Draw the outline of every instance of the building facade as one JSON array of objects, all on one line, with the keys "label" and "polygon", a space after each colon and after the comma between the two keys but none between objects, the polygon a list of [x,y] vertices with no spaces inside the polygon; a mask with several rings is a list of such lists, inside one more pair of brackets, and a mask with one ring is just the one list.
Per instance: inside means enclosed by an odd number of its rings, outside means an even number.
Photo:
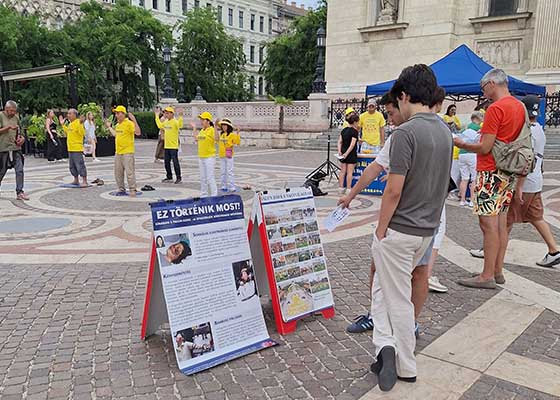
[{"label": "building facade", "polygon": [[395,78],[403,67],[416,63],[430,64],[442,57],[461,44],[466,44],[489,63],[520,79],[548,86],[549,92],[560,89],[560,54],[558,50],[560,42],[560,0],[481,0],[459,1],[424,0],[328,0],[326,67],[327,93],[337,96],[364,95],[366,85]]},{"label": "building facade", "polygon": [[[241,41],[247,60],[246,69],[249,76],[249,86],[257,98],[266,98],[266,83],[259,71],[265,55],[265,44],[272,39],[287,30],[291,21],[297,17],[304,15],[307,11],[303,5],[297,6],[295,2],[288,3],[284,0],[134,0],[130,0],[133,5],[147,9],[157,18],[164,23],[173,27],[173,36],[178,39],[180,35],[178,24],[185,19],[184,15],[191,9],[197,7],[213,7],[216,11],[218,20],[224,25],[226,31]],[[0,5],[4,5],[14,8],[20,12],[35,15],[40,15],[48,27],[55,29],[61,27],[65,22],[78,20],[80,14],[79,9],[80,3],[88,0],[0,0]],[[114,4],[116,0],[99,0],[106,4]]]}]

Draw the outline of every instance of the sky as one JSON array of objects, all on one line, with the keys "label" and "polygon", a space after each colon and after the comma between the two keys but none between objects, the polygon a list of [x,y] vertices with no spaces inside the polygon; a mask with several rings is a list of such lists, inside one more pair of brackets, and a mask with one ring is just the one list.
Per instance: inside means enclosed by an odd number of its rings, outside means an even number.
[{"label": "sky", "polygon": [[[298,5],[302,3],[306,5],[307,8],[309,6],[316,7],[318,0],[295,0],[296,1]],[[293,0],[288,0],[288,3],[291,3],[291,1],[295,1]]]}]

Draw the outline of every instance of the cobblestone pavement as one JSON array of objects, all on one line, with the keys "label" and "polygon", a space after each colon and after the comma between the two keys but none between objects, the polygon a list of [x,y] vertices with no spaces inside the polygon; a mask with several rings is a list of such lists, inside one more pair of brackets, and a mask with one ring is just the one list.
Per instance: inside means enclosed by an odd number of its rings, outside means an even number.
[{"label": "cobblestone pavement", "polygon": [[[295,333],[283,337],[276,334],[270,305],[262,300],[270,334],[280,345],[227,363],[192,376],[184,376],[177,368],[170,336],[164,329],[144,342],[139,337],[151,224],[146,203],[160,197],[177,198],[197,195],[197,175],[188,175],[183,185],[158,185],[163,167],[150,159],[152,143],[138,143],[138,182],[153,184],[158,189],[152,198],[122,199],[107,195],[113,189],[111,160],[105,160],[99,165],[88,164],[92,177],[101,176],[108,185],[84,190],[58,188],[67,178],[67,166],[46,166],[43,159],[29,159],[26,165],[30,203],[13,202],[10,187],[14,179],[9,174],[0,197],[0,399],[178,399],[343,399],[378,398],[376,377],[368,371],[372,358],[371,334],[350,335],[344,330],[356,315],[366,312],[369,306],[367,287],[370,260],[371,222],[375,222],[380,199],[362,196],[352,209],[352,216],[339,231],[323,235],[335,301],[336,316],[329,320],[313,316],[301,320]],[[508,262],[508,284],[496,291],[472,290],[458,286],[454,281],[466,275],[475,261],[466,250],[480,245],[480,232],[472,213],[453,202],[448,202],[447,253],[458,252],[459,257],[439,258],[433,271],[450,292],[430,295],[419,320],[422,327],[416,350],[437,363],[439,370],[431,373],[444,375],[449,363],[433,355],[438,343],[456,342],[458,346],[469,339],[447,340],[471,329],[482,330],[496,328],[487,335],[499,335],[510,328],[491,316],[471,318],[485,304],[503,304],[500,294],[507,292],[522,298],[515,280],[539,293],[546,290],[536,318],[516,328],[515,333],[500,340],[502,347],[472,348],[473,356],[495,352],[496,366],[503,357],[518,357],[518,364],[532,366],[540,383],[560,375],[560,292],[558,269],[542,269],[533,264],[543,246],[530,226],[517,226],[512,234],[513,244]],[[542,387],[519,378],[519,371],[487,366],[480,368],[457,362],[452,365],[465,366],[472,375],[460,389],[447,389],[459,376],[434,386],[427,397],[398,394],[399,384],[394,398],[515,399],[560,399],[557,385]],[[323,153],[242,149],[236,158],[240,186],[250,185],[254,189],[300,185],[306,173],[323,160]],[[547,177],[545,199],[548,217],[557,235],[560,224],[555,206],[560,176],[553,170]],[[320,218],[336,205],[336,194],[316,199]],[[185,171],[197,170],[192,150],[187,148],[182,161]],[[253,190],[240,191],[247,209],[252,205]],[[420,374],[417,389],[421,390],[432,381]],[[451,345],[448,354],[460,353]],[[560,170],[560,162],[549,166]]]}]

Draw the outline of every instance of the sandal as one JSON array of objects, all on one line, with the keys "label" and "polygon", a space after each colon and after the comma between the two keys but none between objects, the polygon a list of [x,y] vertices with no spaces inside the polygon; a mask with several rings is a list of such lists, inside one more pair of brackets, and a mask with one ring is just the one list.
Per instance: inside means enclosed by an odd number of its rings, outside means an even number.
[{"label": "sandal", "polygon": [[100,180],[101,179],[97,178],[91,182],[93,184],[97,184]]},{"label": "sandal", "polygon": [[104,181],[100,179],[96,179],[97,182],[93,182],[97,184],[97,186],[102,186],[104,185]]},{"label": "sandal", "polygon": [[141,188],[141,191],[153,191],[156,189],[150,185],[147,184],[145,185]]}]

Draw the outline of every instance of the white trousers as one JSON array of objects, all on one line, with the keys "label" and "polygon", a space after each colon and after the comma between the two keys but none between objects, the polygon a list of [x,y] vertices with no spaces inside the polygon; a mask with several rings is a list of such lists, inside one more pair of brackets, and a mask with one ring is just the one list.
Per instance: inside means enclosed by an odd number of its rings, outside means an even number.
[{"label": "white trousers", "polygon": [[221,165],[221,185],[222,189],[226,189],[231,191],[235,191],[234,167],[234,158],[220,157]]},{"label": "white trousers", "polygon": [[376,357],[384,346],[390,346],[395,349],[396,357],[397,374],[401,377],[415,377],[417,373],[414,353],[416,342],[414,331],[415,327],[414,308],[411,298],[411,286],[412,272],[431,242],[432,237],[420,237],[405,234],[389,229],[385,238],[380,241],[374,236],[372,250],[376,271],[373,284],[371,314],[374,323],[373,340]]},{"label": "white trousers", "polygon": [[207,158],[199,158],[200,181],[201,185],[201,197],[207,197],[210,193],[210,196],[217,196],[217,187],[215,179],[215,157],[209,157]]}]

